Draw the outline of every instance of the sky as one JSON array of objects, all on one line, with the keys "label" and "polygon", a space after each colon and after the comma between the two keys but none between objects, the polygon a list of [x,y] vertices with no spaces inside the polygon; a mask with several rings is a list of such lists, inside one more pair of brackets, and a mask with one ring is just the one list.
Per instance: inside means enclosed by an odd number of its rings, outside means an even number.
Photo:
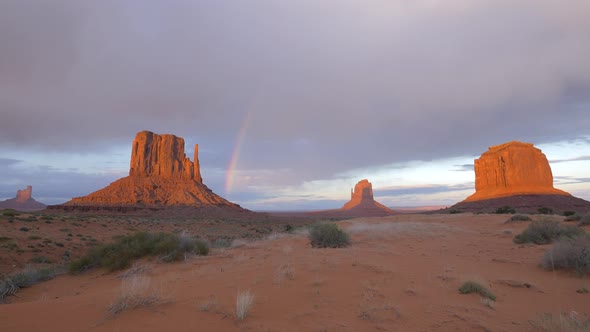
[{"label": "sky", "polygon": [[0,1],[0,199],[14,197],[16,190],[32,184],[35,199],[51,205],[93,192],[128,174],[131,143],[136,133],[145,130],[185,137],[187,148],[198,142],[204,183],[219,195],[253,210],[291,210],[337,208],[345,203],[355,182],[367,177],[372,182],[377,200],[389,206],[449,206],[474,192],[473,161],[490,146],[513,140],[530,142],[542,149],[551,163],[556,187],[590,201],[590,19],[590,1],[559,0],[300,0],[296,1],[156,0],[6,0]]}]

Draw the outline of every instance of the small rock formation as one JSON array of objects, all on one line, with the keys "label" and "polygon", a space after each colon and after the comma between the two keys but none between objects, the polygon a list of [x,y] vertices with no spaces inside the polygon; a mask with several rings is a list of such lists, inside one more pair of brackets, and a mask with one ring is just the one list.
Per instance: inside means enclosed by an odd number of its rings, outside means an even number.
[{"label": "small rock formation", "polygon": [[9,199],[4,201],[0,201],[0,209],[13,209],[21,211],[34,211],[46,209],[46,205],[39,202],[32,198],[32,186],[28,185],[26,189],[18,190],[15,198]]},{"label": "small rock formation", "polygon": [[501,145],[493,146],[479,158],[475,160],[475,183],[476,193],[468,197],[465,201],[472,201],[516,195],[531,194],[545,194],[570,195],[553,187],[553,178],[550,166],[546,157],[540,149],[535,148],[532,144],[513,141]]},{"label": "small rock formation", "polygon": [[230,202],[212,192],[202,181],[198,156],[198,144],[194,149],[194,162],[186,157],[184,139],[170,134],[160,135],[147,131],[138,132],[132,144],[129,176],[125,177],[114,182],[102,189],[83,197],[77,197],[62,205],[49,207],[53,209],[87,211],[100,209],[115,211],[134,211],[140,208],[191,207],[199,208],[216,207],[227,208],[239,211],[246,211],[238,205]]},{"label": "small rock formation", "polygon": [[16,201],[20,203],[23,203],[31,199],[32,197],[32,186],[28,185],[26,188],[26,189],[21,190],[17,190]]},{"label": "small rock formation", "polygon": [[476,192],[463,201],[453,206],[448,210],[462,212],[494,212],[497,208],[508,206],[515,208],[517,212],[530,213],[536,213],[541,208],[550,208],[556,213],[567,211],[585,212],[590,211],[590,202],[572,196],[568,193],[553,187],[553,176],[548,160],[541,150],[528,143],[514,141],[491,147],[480,158],[475,160],[474,168],[475,172],[475,186]]},{"label": "small rock formation", "polygon": [[386,215],[394,213],[394,211],[383,205],[375,201],[373,195],[372,184],[367,179],[363,179],[356,184],[353,191],[351,188],[351,200],[344,205],[340,210],[357,212],[368,216],[371,215]]}]

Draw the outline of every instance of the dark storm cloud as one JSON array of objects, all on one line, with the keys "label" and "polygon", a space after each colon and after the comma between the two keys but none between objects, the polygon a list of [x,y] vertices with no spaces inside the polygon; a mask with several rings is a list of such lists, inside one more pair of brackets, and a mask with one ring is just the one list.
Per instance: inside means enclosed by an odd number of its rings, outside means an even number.
[{"label": "dark storm cloud", "polygon": [[585,135],[590,124],[587,107],[590,103],[590,24],[587,18],[590,4],[581,0],[565,5],[560,1],[487,1],[453,0],[438,4],[432,1],[225,1],[149,1],[5,0],[0,3],[0,147],[34,151],[100,151],[113,144],[129,144],[135,133],[143,129],[178,134],[208,150],[211,167],[223,168],[228,163],[238,131],[249,111],[251,115],[238,167],[242,169],[293,169],[300,181],[322,178],[350,169],[410,160],[427,160],[460,155],[478,155],[489,146],[515,139],[543,143]]}]

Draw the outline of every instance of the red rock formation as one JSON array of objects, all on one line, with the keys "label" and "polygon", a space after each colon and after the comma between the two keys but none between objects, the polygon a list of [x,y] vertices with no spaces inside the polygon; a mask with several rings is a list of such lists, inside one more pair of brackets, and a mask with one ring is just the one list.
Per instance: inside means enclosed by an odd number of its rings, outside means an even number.
[{"label": "red rock formation", "polygon": [[[130,164],[130,176],[143,177],[158,176],[164,178],[173,179],[196,180],[202,182],[199,174],[198,153],[198,146],[195,146],[195,165],[185,154],[184,139],[168,134],[160,135],[147,131],[137,133],[132,145],[132,152]],[[199,176],[195,179],[195,175]]]},{"label": "red rock formation", "polygon": [[28,185],[30,186],[25,187],[27,188],[22,190],[17,190],[16,201],[20,203],[23,203],[31,199],[32,197],[32,186]]},{"label": "red rock formation", "polygon": [[187,158],[184,151],[184,139],[171,135],[159,135],[148,131],[138,132],[133,142],[132,147],[129,176],[118,180],[102,189],[83,197],[74,198],[63,206],[79,206],[81,210],[90,206],[128,207],[132,206],[143,207],[161,207],[178,206],[203,208],[208,207],[225,207],[243,211],[238,205],[226,200],[212,192],[202,181],[198,159],[198,144],[194,149],[194,162]]},{"label": "red rock formation", "polygon": [[475,160],[475,183],[476,193],[468,197],[465,201],[474,201],[516,195],[541,194],[552,195],[570,195],[553,187],[553,176],[546,156],[532,144],[513,141],[492,147],[479,158]]},{"label": "red rock formation", "polygon": [[0,201],[0,209],[13,209],[21,211],[34,211],[41,210],[45,209],[46,205],[39,202],[32,198],[32,186],[28,185],[24,190],[17,190],[16,198],[9,199],[4,201]]},{"label": "red rock formation", "polygon": [[351,190],[351,200],[344,205],[341,210],[349,211],[353,210],[366,215],[385,215],[394,213],[394,211],[375,201],[373,195],[372,184],[367,179],[363,179],[356,184],[354,190]]}]

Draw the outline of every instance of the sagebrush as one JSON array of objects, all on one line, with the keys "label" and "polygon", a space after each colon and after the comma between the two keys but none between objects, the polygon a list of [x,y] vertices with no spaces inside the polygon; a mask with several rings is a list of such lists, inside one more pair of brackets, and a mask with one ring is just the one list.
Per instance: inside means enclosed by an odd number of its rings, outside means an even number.
[{"label": "sagebrush", "polygon": [[162,260],[168,262],[181,260],[188,254],[207,255],[209,252],[209,246],[204,240],[191,238],[190,236],[165,233],[156,233],[140,232],[135,234],[122,237],[112,243],[100,245],[91,249],[87,254],[73,261],[69,265],[70,272],[80,272],[95,267],[104,267],[111,271],[119,270],[129,267],[133,260],[146,256],[160,256]]}]

